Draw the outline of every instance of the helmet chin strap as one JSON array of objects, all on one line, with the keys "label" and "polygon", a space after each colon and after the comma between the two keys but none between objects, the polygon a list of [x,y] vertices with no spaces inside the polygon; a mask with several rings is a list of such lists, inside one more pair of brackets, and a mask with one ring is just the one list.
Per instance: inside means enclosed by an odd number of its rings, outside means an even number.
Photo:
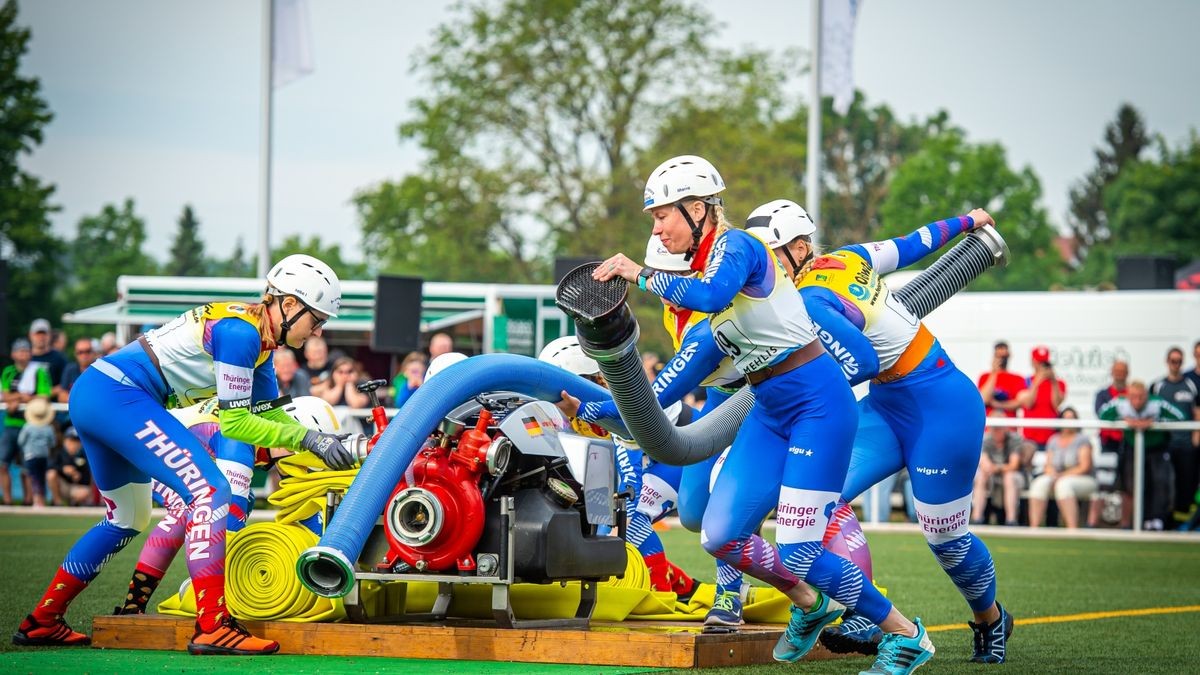
[{"label": "helmet chin strap", "polygon": [[789,244],[779,247],[793,269],[792,275],[794,279],[804,265],[814,256],[811,247],[805,258],[798,265],[792,253]]},{"label": "helmet chin strap", "polygon": [[692,238],[692,243],[688,250],[684,256],[684,261],[690,261],[698,250],[703,232],[703,223],[707,221],[710,213],[711,204],[704,202],[706,210],[699,226],[693,220],[682,202],[676,202],[675,205],[685,220],[691,230]]},{"label": "helmet chin strap", "polygon": [[287,343],[287,337],[289,330],[304,314],[309,309],[301,303],[301,307],[293,316],[288,317],[284,314],[282,297],[279,304],[281,320],[280,326],[281,328],[280,343],[286,345]]}]

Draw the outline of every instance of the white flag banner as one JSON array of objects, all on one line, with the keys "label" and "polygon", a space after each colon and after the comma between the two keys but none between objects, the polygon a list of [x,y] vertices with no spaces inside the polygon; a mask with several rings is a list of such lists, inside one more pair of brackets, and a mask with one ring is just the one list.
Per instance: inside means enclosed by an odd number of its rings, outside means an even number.
[{"label": "white flag banner", "polygon": [[273,0],[273,27],[272,82],[274,87],[278,88],[313,72],[314,64],[308,6],[306,0]]},{"label": "white flag banner", "polygon": [[821,0],[820,82],[822,95],[832,96],[835,110],[840,114],[845,114],[853,101],[854,95],[853,62],[853,44],[856,15],[862,0]]}]

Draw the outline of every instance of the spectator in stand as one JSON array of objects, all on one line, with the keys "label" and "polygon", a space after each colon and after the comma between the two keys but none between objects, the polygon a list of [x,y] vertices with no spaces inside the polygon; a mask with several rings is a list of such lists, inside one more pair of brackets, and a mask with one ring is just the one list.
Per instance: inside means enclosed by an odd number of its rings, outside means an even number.
[{"label": "spectator in stand", "polygon": [[[365,409],[369,407],[369,396],[357,390],[356,385],[363,379],[360,375],[360,371],[355,361],[351,358],[342,356],[335,360],[332,366],[330,383],[321,397],[332,406],[340,406],[353,409]],[[343,424],[353,430],[360,428],[366,430],[371,423],[370,419],[360,418],[357,423],[360,427],[350,426],[348,416],[342,420]],[[374,431],[367,431],[368,435]]]},{"label": "spectator in stand", "polygon": [[[1058,419],[1058,411],[1066,395],[1066,383],[1057,378],[1051,365],[1049,348],[1039,345],[1032,350],[1031,360],[1035,374],[1029,379],[1025,389],[1018,394],[1016,399],[1026,419]],[[1053,428],[1027,428],[1023,431],[1025,439],[1035,445],[1035,452],[1043,451],[1047,441],[1054,432]]]},{"label": "spectator in stand", "polygon": [[[1029,513],[1029,527],[1040,527],[1045,519],[1049,498],[1052,493],[1057,503],[1060,517],[1068,529],[1079,528],[1079,502],[1091,502],[1098,489],[1097,482],[1093,475],[1092,447],[1088,438],[1077,429],[1063,427],[1048,439],[1046,446],[1047,455],[1044,473],[1033,480],[1030,486]],[[1067,407],[1061,413],[1061,419],[1078,419],[1078,414],[1073,408]],[[1089,509],[1088,525],[1093,528],[1097,523],[1098,514]]]},{"label": "spectator in stand", "polygon": [[1185,375],[1200,391],[1200,341],[1197,341],[1194,345],[1193,349],[1194,367],[1185,373]]},{"label": "spectator in stand", "polygon": [[310,395],[311,385],[311,379],[307,371],[299,367],[299,364],[294,352],[289,347],[281,347],[273,352],[273,360],[277,381],[280,396],[290,396],[294,398]]},{"label": "spectator in stand", "polygon": [[116,334],[110,331],[103,334],[100,339],[99,350],[99,357],[107,356],[112,354],[119,350],[121,346],[118,342]]},{"label": "spectator in stand", "polygon": [[5,367],[0,373],[0,390],[3,394],[5,409],[3,428],[0,432],[0,499],[4,505],[12,505],[12,488],[9,467],[13,461],[21,462],[19,439],[20,430],[25,424],[24,412],[19,408],[39,396],[49,399],[52,389],[48,368],[31,365],[31,343],[22,338],[14,341],[10,354],[13,363]]},{"label": "spectator in stand", "polygon": [[60,353],[65,355],[67,346],[67,336],[65,332],[59,329],[51,329],[51,348]]},{"label": "spectator in stand", "polygon": [[444,332],[440,332],[433,335],[430,340],[429,347],[429,357],[430,361],[445,353],[449,353],[454,351],[454,345],[452,336]]},{"label": "spectator in stand", "polygon": [[[1197,489],[1197,452],[1200,445],[1200,431],[1191,432],[1182,430],[1171,432],[1168,447],[1175,475],[1174,511],[1187,512],[1190,508]],[[1200,420],[1200,388],[1182,373],[1183,350],[1173,346],[1167,353],[1167,375],[1153,384],[1150,393],[1172,404],[1182,412],[1186,420]]]},{"label": "spectator in stand", "polygon": [[328,344],[321,336],[313,335],[305,342],[303,350],[305,362],[302,368],[310,374],[310,395],[323,397],[330,390],[332,365],[329,356]]},{"label": "spectator in stand", "polygon": [[428,365],[426,358],[422,352],[409,352],[402,362],[392,382],[393,392],[393,406],[400,408],[423,383]]},{"label": "spectator in stand", "polygon": [[[1094,405],[1094,411],[1098,418],[1101,410],[1113,399],[1126,395],[1129,371],[1129,366],[1127,362],[1122,360],[1115,360],[1110,369],[1111,380],[1110,384],[1096,393]],[[1099,432],[1101,452],[1120,453],[1124,445],[1123,432],[1116,429],[1103,429]],[[1132,487],[1120,485],[1120,473],[1118,473],[1117,491],[1129,492]]]},{"label": "spectator in stand", "polygon": [[657,374],[662,370],[663,364],[659,355],[652,351],[646,351],[642,353],[642,364],[644,372],[648,380],[652,382],[656,379]]},{"label": "spectator in stand", "polygon": [[24,472],[28,479],[30,501],[35,509],[45,508],[46,482],[51,451],[56,446],[56,433],[53,424],[55,415],[48,398],[38,397],[28,402],[25,412],[25,425],[19,430],[18,441],[22,452]]},{"label": "spectator in stand", "polygon": [[81,338],[75,341],[75,361],[66,366],[60,386],[54,388],[54,395],[57,401],[61,403],[68,402],[70,390],[81,374],[96,361],[97,357],[95,346],[90,338]]},{"label": "spectator in stand", "polygon": [[1132,508],[1133,472],[1133,451],[1136,431],[1144,432],[1145,461],[1144,466],[1145,485],[1143,502],[1145,518],[1144,529],[1162,530],[1170,517],[1173,505],[1174,473],[1168,449],[1170,432],[1149,429],[1155,422],[1185,421],[1184,414],[1172,404],[1148,393],[1145,383],[1136,380],[1129,383],[1127,395],[1112,400],[1101,410],[1100,419],[1110,421],[1123,420],[1130,428],[1124,432],[1125,445],[1118,468],[1122,483],[1123,503],[1129,503],[1129,508],[1123,508],[1122,525],[1128,527]]},{"label": "spectator in stand", "polygon": [[81,506],[96,505],[96,497],[92,482],[91,471],[78,434],[73,427],[68,427],[63,434],[62,449],[56,456],[47,478],[53,500],[56,505]]},{"label": "spectator in stand", "polygon": [[1004,341],[996,341],[993,350],[993,360],[991,370],[980,375],[977,385],[989,414],[992,409],[1002,410],[1007,417],[1016,417],[1020,406],[1016,399],[1018,395],[1025,387],[1026,382],[1023,377],[1008,370],[1008,365],[1010,354],[1009,345]]},{"label": "spectator in stand", "polygon": [[[1009,427],[989,427],[984,436],[973,492],[972,522],[983,525],[987,505],[997,484],[1001,487],[1004,507],[1004,524],[1014,526],[1018,524],[1018,509],[1020,493],[1026,485],[1024,449],[1026,445],[1022,438]],[[988,412],[988,417],[1005,417],[1005,413],[998,408]]]},{"label": "spectator in stand", "polygon": [[42,318],[38,318],[31,323],[29,334],[29,340],[31,344],[31,363],[44,363],[49,370],[52,388],[60,385],[66,364],[66,360],[62,353],[53,348],[51,340],[51,326],[49,320]]}]

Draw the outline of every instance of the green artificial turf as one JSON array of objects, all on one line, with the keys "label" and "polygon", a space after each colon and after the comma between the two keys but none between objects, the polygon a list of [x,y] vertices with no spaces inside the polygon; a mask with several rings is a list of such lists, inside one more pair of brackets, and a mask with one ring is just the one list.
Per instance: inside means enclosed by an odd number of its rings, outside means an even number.
[{"label": "green artificial turf", "polygon": [[[1019,619],[1163,607],[1200,606],[1200,535],[1194,543],[1128,542],[1007,537],[985,538],[996,560],[1000,601]],[[1010,643],[1009,662],[998,669],[1006,673],[1179,673],[1200,671],[1200,610],[1173,614],[1108,618],[1018,626]],[[283,656],[243,658],[192,657],[182,653],[83,649],[18,649],[4,637],[0,644],[0,673],[235,672],[337,673],[341,672],[506,673],[630,673],[646,670],[635,668],[388,659],[368,657]],[[930,633],[939,652],[921,671],[921,675],[976,673],[997,668],[966,663],[971,651],[967,606],[916,533],[872,533],[870,537],[877,579],[904,614],[921,617],[927,626],[951,628]],[[95,519],[23,514],[0,514],[0,628],[9,635],[39,597],[68,547]],[[90,631],[92,615],[109,613],[122,598],[144,534],[111,561],[103,574],[75,601],[67,618],[77,630]],[[698,545],[697,536],[677,528],[662,534],[670,558],[702,580],[713,580],[713,562]],[[820,662],[719,669],[720,673],[852,673],[871,664],[863,657]],[[172,569],[156,597],[160,598],[177,588],[186,574],[181,559]]]}]

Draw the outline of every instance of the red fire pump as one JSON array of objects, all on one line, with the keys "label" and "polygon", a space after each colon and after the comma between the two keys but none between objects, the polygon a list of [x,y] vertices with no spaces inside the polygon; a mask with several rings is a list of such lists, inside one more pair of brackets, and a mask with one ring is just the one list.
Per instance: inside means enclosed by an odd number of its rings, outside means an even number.
[{"label": "red fire pump", "polygon": [[440,443],[422,449],[391,496],[384,514],[384,528],[390,547],[382,566],[390,567],[400,560],[421,572],[445,570],[455,566],[459,572],[475,570],[476,564],[472,552],[481,537],[485,522],[484,500],[479,484],[484,473],[494,469],[496,456],[507,439],[495,439],[486,432],[494,420],[490,412],[484,408],[475,427],[461,432],[451,449],[452,436],[443,436]]}]

